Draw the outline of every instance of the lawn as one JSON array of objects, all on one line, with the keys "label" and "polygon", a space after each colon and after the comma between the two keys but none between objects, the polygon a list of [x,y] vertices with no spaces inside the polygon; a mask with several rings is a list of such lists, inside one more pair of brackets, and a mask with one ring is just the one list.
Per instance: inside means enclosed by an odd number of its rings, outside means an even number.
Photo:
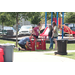
[{"label": "lawn", "polygon": [[[57,55],[59,56],[68,58],[75,59],[75,52],[71,52],[71,53],[66,54],[68,55]],[[45,53],[45,55],[54,55],[54,53]]]},{"label": "lawn", "polygon": [[[67,44],[67,50],[75,50],[75,44]],[[50,44],[48,42],[46,45],[47,50],[49,48]],[[55,47],[55,44],[52,46]]]},{"label": "lawn", "polygon": [[[73,53],[69,53],[66,55],[58,55],[60,56],[69,58],[74,59],[75,59],[75,52],[71,52]],[[67,44],[67,50],[75,50],[75,44]],[[4,40],[0,40],[0,43],[3,44],[7,43],[16,44],[15,41],[10,41]],[[50,44],[48,42],[46,45],[46,51],[52,51],[54,50],[49,50],[49,48]],[[32,51],[19,51],[15,48],[14,47],[14,52],[34,52]],[[45,53],[45,55],[53,55],[55,54],[49,53]],[[35,50],[38,51],[45,51],[43,50]],[[55,43],[54,46],[55,48]],[[19,45],[18,46],[19,48]]]},{"label": "lawn", "polygon": [[0,40],[0,44],[10,43],[13,44],[17,44],[13,41],[3,40]]},{"label": "lawn", "polygon": [[[11,44],[14,44],[15,46],[16,42],[15,41],[0,40],[0,42],[1,44],[4,44],[4,43],[11,43]],[[75,44],[67,44],[67,50],[75,50]],[[46,51],[50,51],[49,48],[50,45],[49,43],[46,43]],[[15,47],[14,52],[24,52],[24,51],[17,51],[17,49]],[[36,51],[42,51],[42,50],[36,50]],[[55,47],[55,44],[54,44],[54,47]],[[53,51],[52,49],[51,51]],[[19,45],[18,46],[19,47]],[[44,51],[44,50],[43,50]],[[29,52],[29,51],[28,51]],[[30,52],[31,52],[31,51]]]}]

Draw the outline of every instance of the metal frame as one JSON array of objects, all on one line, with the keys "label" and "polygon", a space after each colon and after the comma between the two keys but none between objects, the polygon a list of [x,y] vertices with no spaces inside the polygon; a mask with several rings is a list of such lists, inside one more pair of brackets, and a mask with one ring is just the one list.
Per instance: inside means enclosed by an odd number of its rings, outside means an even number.
[{"label": "metal frame", "polygon": [[[45,29],[47,26],[47,12],[45,12]],[[62,25],[64,24],[64,12],[62,12]],[[52,26],[53,18],[53,12],[51,12],[51,24]],[[56,13],[57,15],[57,27],[58,25],[58,12]],[[62,39],[63,39],[63,30],[64,26],[62,26]]]},{"label": "metal frame", "polygon": [[47,26],[47,12],[45,12],[45,29]]}]

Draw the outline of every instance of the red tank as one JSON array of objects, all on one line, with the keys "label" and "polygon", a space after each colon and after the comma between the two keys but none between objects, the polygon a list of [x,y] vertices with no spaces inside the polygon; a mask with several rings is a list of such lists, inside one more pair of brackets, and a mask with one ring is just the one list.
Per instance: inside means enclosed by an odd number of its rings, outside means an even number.
[{"label": "red tank", "polygon": [[32,50],[30,51],[35,51],[35,39],[33,40],[31,40]]},{"label": "red tank", "polygon": [[42,46],[42,50],[46,50],[46,44],[45,39],[42,40],[41,38],[42,44],[41,42]]},{"label": "red tank", "polygon": [[[31,43],[29,43],[29,47],[32,47]],[[31,50],[31,49],[27,47],[26,50]]]},{"label": "red tank", "polygon": [[[30,40],[29,47],[32,47],[32,39],[31,41],[32,36],[31,35]],[[26,50],[31,50],[31,49],[26,46]]]},{"label": "red tank", "polygon": [[4,56],[3,58],[4,52],[2,48],[0,48],[0,49],[0,62],[4,62]]},{"label": "red tank", "polygon": [[41,41],[37,41],[36,44],[36,49],[42,49],[42,46]]}]

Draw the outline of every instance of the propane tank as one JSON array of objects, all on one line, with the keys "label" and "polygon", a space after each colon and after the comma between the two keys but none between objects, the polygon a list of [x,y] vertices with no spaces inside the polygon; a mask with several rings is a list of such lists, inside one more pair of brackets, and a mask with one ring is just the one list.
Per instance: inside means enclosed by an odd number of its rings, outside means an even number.
[{"label": "propane tank", "polygon": [[41,39],[42,43],[42,50],[46,50],[46,44],[45,39]]},{"label": "propane tank", "polygon": [[0,62],[4,62],[4,56],[3,58],[4,52],[2,48],[0,48],[0,49]]},{"label": "propane tank", "polygon": [[39,40],[37,40],[36,45],[36,49],[42,49],[41,41]]},{"label": "propane tank", "polygon": [[35,51],[35,39],[31,41],[32,48],[31,51]]},{"label": "propane tank", "polygon": [[[32,43],[28,43],[30,48],[31,47],[32,47],[31,44]],[[26,46],[26,50],[31,50],[31,49],[27,47]]]}]

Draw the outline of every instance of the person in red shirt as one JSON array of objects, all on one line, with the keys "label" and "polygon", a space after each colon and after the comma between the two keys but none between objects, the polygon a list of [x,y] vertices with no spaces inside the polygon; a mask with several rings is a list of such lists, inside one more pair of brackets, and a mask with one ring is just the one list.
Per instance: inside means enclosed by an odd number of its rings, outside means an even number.
[{"label": "person in red shirt", "polygon": [[37,25],[38,26],[33,28],[33,33],[32,33],[35,38],[37,39],[39,35],[39,30],[40,32],[39,28],[40,30],[40,23]]},{"label": "person in red shirt", "polygon": [[37,26],[37,27],[32,28],[32,35],[35,40],[35,44],[36,46],[36,42],[38,38],[40,30],[40,22]]}]

